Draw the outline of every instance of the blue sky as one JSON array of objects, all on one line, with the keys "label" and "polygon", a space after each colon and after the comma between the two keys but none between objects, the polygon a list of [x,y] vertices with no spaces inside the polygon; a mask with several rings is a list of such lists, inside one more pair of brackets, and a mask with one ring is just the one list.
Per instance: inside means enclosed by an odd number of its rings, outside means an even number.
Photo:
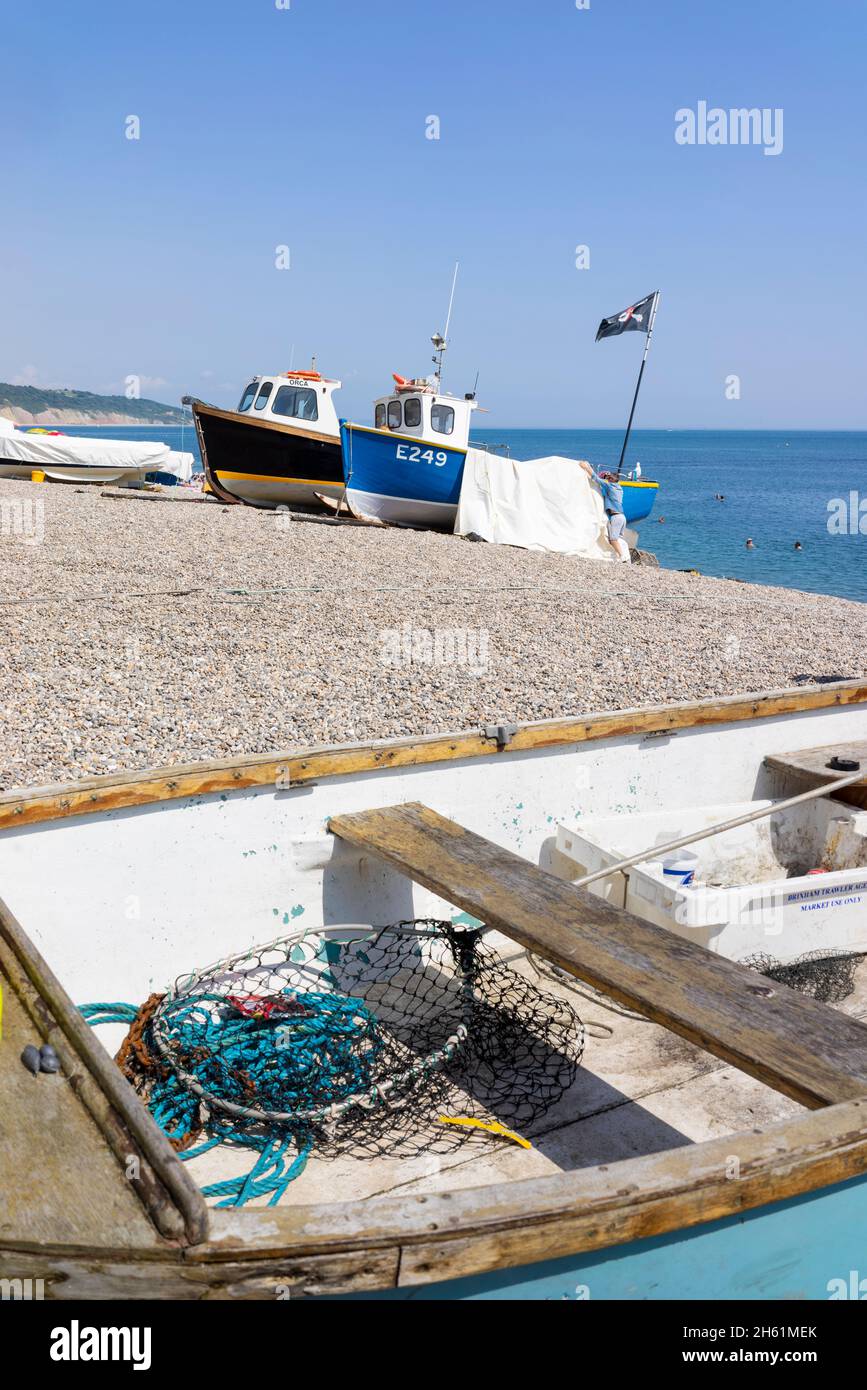
[{"label": "blue sky", "polygon": [[[149,396],[175,402],[184,391],[232,405],[250,373],[303,365],[314,351],[323,372],[343,378],[342,412],[364,420],[393,372],[426,373],[431,332],[443,326],[453,263],[462,262],[445,386],[470,390],[478,369],[487,426],[622,426],[643,344],[640,334],[593,344],[598,321],[659,286],[663,296],[637,424],[647,427],[865,428],[867,185],[864,174],[866,8],[862,0],[735,0],[709,5],[690,0],[550,0],[408,0],[292,0],[288,10],[269,0],[44,1],[5,8],[0,114],[0,378],[111,392],[136,373]],[[683,146],[675,142],[675,112],[704,100],[712,107],[783,108],[784,149],[776,158],[751,145]],[[275,269],[275,247],[290,247],[291,269]],[[726,377],[740,377],[740,400],[725,399]],[[577,245],[590,247],[590,269],[575,269]],[[139,141],[124,137],[130,114],[142,121]],[[440,140],[425,139],[429,115],[440,117]]]}]

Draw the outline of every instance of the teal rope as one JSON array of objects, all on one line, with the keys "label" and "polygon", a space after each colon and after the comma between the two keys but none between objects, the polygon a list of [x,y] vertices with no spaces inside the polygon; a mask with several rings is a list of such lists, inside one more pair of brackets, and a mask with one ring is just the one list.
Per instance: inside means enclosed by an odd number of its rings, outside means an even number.
[{"label": "teal rope", "polygon": [[[163,1008],[162,1025],[182,1069],[195,1077],[205,1094],[256,1110],[289,1113],[331,1105],[371,1090],[372,1065],[384,1045],[377,1031],[375,1017],[363,1001],[333,993],[296,993],[289,988],[275,999],[278,1007],[270,1017],[251,1017],[233,1007],[223,995],[206,994],[172,1000]],[[241,1206],[255,1198],[269,1198],[269,1205],[277,1205],[290,1183],[303,1173],[314,1144],[313,1127],[304,1121],[267,1124],[237,1118],[212,1107],[205,1124],[207,1140],[178,1154],[186,1162],[224,1144],[258,1150],[258,1156],[248,1174],[203,1187],[203,1196],[222,1198],[219,1207]],[[148,1103],[156,1123],[174,1142],[183,1141],[200,1128],[200,1100],[175,1073],[152,1075]],[[91,1025],[132,1024],[139,1012],[134,1004],[101,1001],[82,1006],[80,1012]],[[144,1036],[151,1050],[156,1050],[149,1023]]]}]

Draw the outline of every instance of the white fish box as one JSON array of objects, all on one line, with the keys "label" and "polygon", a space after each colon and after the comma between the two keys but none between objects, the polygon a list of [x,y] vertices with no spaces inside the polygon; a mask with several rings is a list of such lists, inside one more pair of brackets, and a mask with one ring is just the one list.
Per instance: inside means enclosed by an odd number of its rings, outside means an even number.
[{"label": "white fish box", "polygon": [[[698,860],[694,883],[685,887],[664,878],[662,861],[651,854],[641,864],[588,887],[614,904],[734,960],[763,952],[785,962],[817,949],[867,953],[867,813],[823,797],[690,845]],[[774,804],[768,800],[574,821],[558,825],[557,848],[575,870],[568,877],[579,878],[650,847]]]}]

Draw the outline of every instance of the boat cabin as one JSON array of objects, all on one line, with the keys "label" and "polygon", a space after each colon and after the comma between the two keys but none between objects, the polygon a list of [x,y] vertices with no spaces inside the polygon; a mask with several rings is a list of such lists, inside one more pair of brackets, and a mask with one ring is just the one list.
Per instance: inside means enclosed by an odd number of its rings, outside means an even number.
[{"label": "boat cabin", "polygon": [[376,428],[419,439],[432,444],[463,450],[468,447],[472,412],[479,406],[472,394],[461,398],[438,392],[426,381],[405,382],[396,376],[397,388],[393,394],[375,401],[374,424]]},{"label": "boat cabin", "polygon": [[339,437],[339,423],[332,396],[343,384],[338,380],[330,380],[313,371],[300,371],[253,377],[246,386],[238,406],[238,413],[248,415],[252,418],[287,423],[293,422],[321,433]]}]

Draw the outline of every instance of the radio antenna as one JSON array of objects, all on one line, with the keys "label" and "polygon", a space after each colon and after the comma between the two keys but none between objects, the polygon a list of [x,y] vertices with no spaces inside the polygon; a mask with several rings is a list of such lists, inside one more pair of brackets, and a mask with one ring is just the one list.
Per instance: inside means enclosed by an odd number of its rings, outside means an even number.
[{"label": "radio antenna", "polygon": [[432,360],[436,367],[435,379],[437,392],[441,389],[443,368],[443,358],[448,345],[448,337],[460,262],[456,262],[454,272],[444,334],[435,333],[431,340],[434,346],[435,354]]}]

